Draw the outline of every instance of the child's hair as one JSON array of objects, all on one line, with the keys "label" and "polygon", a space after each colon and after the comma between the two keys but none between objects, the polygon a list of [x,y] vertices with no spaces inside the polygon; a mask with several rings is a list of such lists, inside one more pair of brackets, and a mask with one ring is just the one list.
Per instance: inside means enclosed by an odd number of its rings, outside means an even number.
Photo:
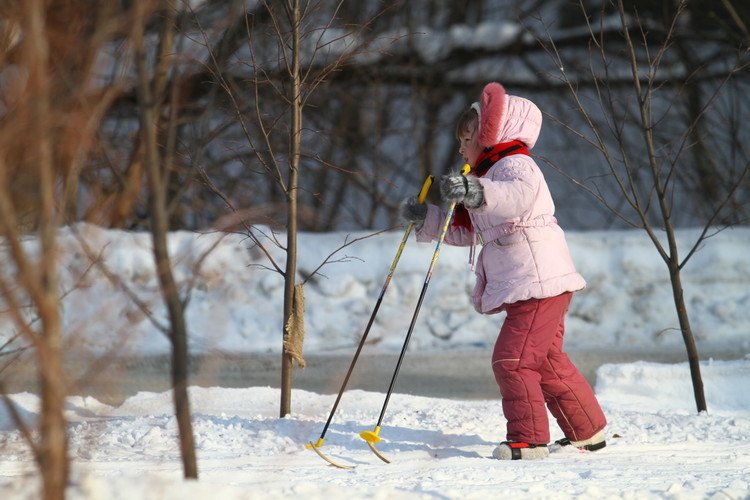
[{"label": "child's hair", "polygon": [[465,134],[472,135],[477,132],[479,117],[477,112],[474,108],[469,108],[463,112],[458,121],[456,127],[456,132],[455,130],[456,138],[460,140],[461,136]]}]

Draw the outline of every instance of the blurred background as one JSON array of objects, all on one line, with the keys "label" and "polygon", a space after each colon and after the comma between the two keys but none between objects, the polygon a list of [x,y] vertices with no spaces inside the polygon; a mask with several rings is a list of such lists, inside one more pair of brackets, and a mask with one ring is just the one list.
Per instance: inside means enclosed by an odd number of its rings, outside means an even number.
[{"label": "blurred background", "polygon": [[[653,90],[652,113],[660,158],[673,169],[674,223],[679,227],[702,225],[718,203],[726,203],[720,223],[747,223],[748,182],[732,190],[732,184],[749,164],[750,73],[747,69],[750,3],[734,1],[624,0],[627,18],[620,17],[613,3],[596,0],[498,0],[322,1],[303,2],[296,44],[284,3],[240,0],[198,0],[167,2],[92,0],[53,0],[44,2],[49,57],[43,62],[52,89],[45,118],[58,146],[53,163],[67,222],[84,221],[111,228],[144,229],[149,215],[137,101],[138,65],[144,61],[158,82],[154,105],[160,124],[157,140],[165,152],[169,230],[234,229],[242,222],[282,227],[286,224],[292,114],[289,96],[298,96],[302,109],[298,175],[299,231],[386,229],[398,223],[397,208],[403,198],[416,192],[427,174],[439,175],[460,167],[453,123],[490,80],[502,83],[509,93],[533,99],[545,114],[545,124],[534,154],[542,166],[556,200],[558,218],[566,229],[607,229],[627,226],[613,212],[629,210],[594,140],[628,153],[628,160],[613,158],[614,165],[628,161],[631,182],[640,183],[638,171],[649,167],[640,125],[638,95],[622,30],[632,32],[643,84]],[[0,8],[0,142],[16,208],[31,229],[38,215],[37,174],[29,166],[38,150],[32,142],[40,131],[29,122],[23,103],[38,102],[29,90],[28,27],[21,2],[7,1]],[[303,78],[296,88],[288,75],[294,63]],[[608,208],[580,188],[582,184],[608,201]],[[144,40],[145,61],[134,50],[135,38]],[[591,109],[586,117],[580,113],[576,99]]]}]

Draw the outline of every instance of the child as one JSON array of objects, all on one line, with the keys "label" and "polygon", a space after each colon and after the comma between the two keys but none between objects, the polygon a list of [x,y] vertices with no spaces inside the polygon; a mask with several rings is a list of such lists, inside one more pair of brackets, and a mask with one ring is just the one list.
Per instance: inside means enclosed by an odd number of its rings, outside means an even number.
[{"label": "child", "polygon": [[[493,314],[503,311],[507,314],[494,347],[492,366],[501,394],[504,414],[507,420],[507,439],[494,450],[493,457],[500,459],[530,459],[547,457],[550,437],[547,410],[555,417],[566,438],[555,442],[557,446],[572,445],[578,448],[593,451],[603,448],[606,419],[589,384],[563,352],[564,318],[573,293],[586,287],[584,279],[576,272],[563,233],[554,216],[554,204],[541,170],[529,155],[540,133],[543,116],[530,100],[508,95],[499,83],[489,83],[483,90],[480,103],[474,103],[458,121],[456,133],[460,143],[459,152],[472,169],[468,175],[454,174],[442,177],[440,188],[443,201],[460,203],[445,238],[446,244],[472,246],[479,241],[483,246],[476,263],[476,285],[471,299],[478,313]],[[418,241],[426,242],[438,239],[445,214],[437,206],[419,204],[414,196],[402,204],[401,217],[416,225]]]}]

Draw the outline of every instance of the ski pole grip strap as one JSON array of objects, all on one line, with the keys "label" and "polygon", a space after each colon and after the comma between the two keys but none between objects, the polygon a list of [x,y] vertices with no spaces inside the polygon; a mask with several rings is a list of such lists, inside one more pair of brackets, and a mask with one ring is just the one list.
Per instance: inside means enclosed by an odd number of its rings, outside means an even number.
[{"label": "ski pole grip strap", "polygon": [[468,194],[469,186],[468,180],[467,180],[466,176],[470,171],[471,169],[469,164],[465,164],[462,168],[460,174],[461,172],[464,187],[465,189],[465,194]]},{"label": "ski pole grip strap", "polygon": [[428,193],[430,189],[434,179],[434,175],[429,175],[426,179],[424,183],[418,196],[418,200],[420,204],[425,202]]}]

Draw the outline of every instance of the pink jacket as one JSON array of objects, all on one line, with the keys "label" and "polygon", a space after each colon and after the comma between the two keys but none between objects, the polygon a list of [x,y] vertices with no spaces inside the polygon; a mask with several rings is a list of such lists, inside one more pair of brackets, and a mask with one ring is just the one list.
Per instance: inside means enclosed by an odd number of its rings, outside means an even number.
[{"label": "pink jacket", "polygon": [[[469,211],[476,237],[484,244],[476,262],[476,283],[472,298],[476,311],[486,314],[498,313],[503,305],[533,298],[541,299],[584,289],[585,281],[575,268],[564,235],[554,216],[554,204],[543,174],[533,159],[525,155],[518,154],[499,159],[480,180],[484,190],[485,203],[477,209]],[[533,148],[541,128],[541,113],[531,101],[516,96],[506,96],[504,123],[498,135],[498,143],[519,140],[525,143],[529,149]],[[430,204],[424,225],[417,233],[417,241],[428,242],[438,239],[446,212]],[[446,235],[445,244],[467,246],[475,244],[475,234],[451,225]]]}]

